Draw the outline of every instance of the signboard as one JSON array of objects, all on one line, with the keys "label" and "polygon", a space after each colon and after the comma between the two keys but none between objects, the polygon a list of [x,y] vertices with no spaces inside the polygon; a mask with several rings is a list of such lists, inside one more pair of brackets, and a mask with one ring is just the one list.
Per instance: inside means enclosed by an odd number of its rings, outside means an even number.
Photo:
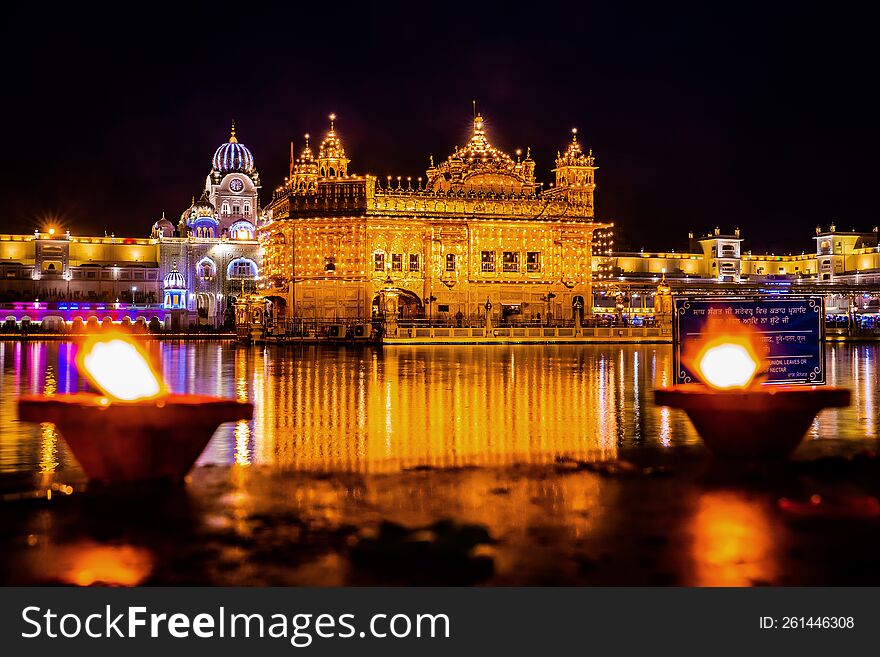
[{"label": "signboard", "polygon": [[777,384],[825,384],[824,323],[824,299],[820,296],[774,296],[759,297],[677,297],[674,302],[673,327],[674,368],[676,384],[699,381],[682,362],[681,355],[690,341],[703,338],[706,325],[711,320],[738,322],[751,326],[759,333],[768,350],[769,370],[764,383]]}]

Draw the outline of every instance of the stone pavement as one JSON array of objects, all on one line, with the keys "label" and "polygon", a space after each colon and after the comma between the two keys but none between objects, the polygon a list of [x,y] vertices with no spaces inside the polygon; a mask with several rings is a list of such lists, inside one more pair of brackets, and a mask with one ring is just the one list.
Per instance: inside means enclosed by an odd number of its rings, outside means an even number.
[{"label": "stone pavement", "polygon": [[7,585],[47,584],[172,585],[587,585],[874,585],[880,583],[880,463],[874,442],[818,440],[806,443],[790,462],[771,464],[723,464],[712,459],[701,447],[624,451],[617,461],[591,463],[560,459],[555,464],[453,469],[418,468],[392,474],[340,474],[288,472],[255,466],[197,467],[185,486],[151,485],[122,490],[88,486],[76,470],[48,476],[12,475],[0,476],[0,583]]}]

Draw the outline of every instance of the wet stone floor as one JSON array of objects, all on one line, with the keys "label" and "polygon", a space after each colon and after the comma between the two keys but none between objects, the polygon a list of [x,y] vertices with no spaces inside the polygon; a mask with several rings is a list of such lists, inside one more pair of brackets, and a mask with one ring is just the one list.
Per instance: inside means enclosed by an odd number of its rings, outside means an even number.
[{"label": "wet stone floor", "polygon": [[328,474],[293,472],[263,466],[196,467],[185,485],[151,485],[128,489],[91,487],[71,470],[43,480],[26,475],[3,475],[0,510],[1,584],[152,585],[709,585],[863,585],[880,583],[880,504],[880,463],[874,442],[809,442],[788,462],[772,464],[722,464],[710,458],[700,446],[623,452],[618,460],[594,463],[562,459],[553,464],[478,468],[417,468],[393,474]]}]

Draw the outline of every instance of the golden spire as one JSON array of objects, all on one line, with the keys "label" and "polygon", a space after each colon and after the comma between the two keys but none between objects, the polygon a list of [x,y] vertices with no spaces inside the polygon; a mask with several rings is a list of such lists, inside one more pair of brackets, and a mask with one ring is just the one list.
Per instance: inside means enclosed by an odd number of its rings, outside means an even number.
[{"label": "golden spire", "polygon": [[235,121],[236,120],[232,119],[231,128],[231,132],[229,140],[229,143],[237,143],[236,132],[236,126]]},{"label": "golden spire", "polygon": [[572,128],[572,133],[573,137],[572,138],[572,142],[575,143],[577,142],[577,128],[575,127],[576,128]]},{"label": "golden spire", "polygon": [[335,113],[331,113],[329,116],[330,122],[330,134],[334,134],[334,124],[336,117]]},{"label": "golden spire", "polygon": [[484,130],[483,131],[483,126],[484,120],[480,113],[477,113],[474,119],[474,135],[483,134]]}]

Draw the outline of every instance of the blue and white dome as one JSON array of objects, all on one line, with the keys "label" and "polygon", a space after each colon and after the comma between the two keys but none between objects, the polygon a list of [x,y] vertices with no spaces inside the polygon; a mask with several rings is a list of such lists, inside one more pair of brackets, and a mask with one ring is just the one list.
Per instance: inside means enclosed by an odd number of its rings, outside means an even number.
[{"label": "blue and white dome", "polygon": [[213,159],[213,169],[222,174],[233,172],[240,172],[251,174],[255,172],[254,158],[249,149],[238,141],[235,134],[235,124],[233,121],[230,138],[228,142],[221,145],[215,152]]},{"label": "blue and white dome", "polygon": [[182,290],[186,289],[186,283],[183,275],[178,270],[175,262],[172,266],[172,270],[164,277],[163,281],[164,289],[169,290]]}]

